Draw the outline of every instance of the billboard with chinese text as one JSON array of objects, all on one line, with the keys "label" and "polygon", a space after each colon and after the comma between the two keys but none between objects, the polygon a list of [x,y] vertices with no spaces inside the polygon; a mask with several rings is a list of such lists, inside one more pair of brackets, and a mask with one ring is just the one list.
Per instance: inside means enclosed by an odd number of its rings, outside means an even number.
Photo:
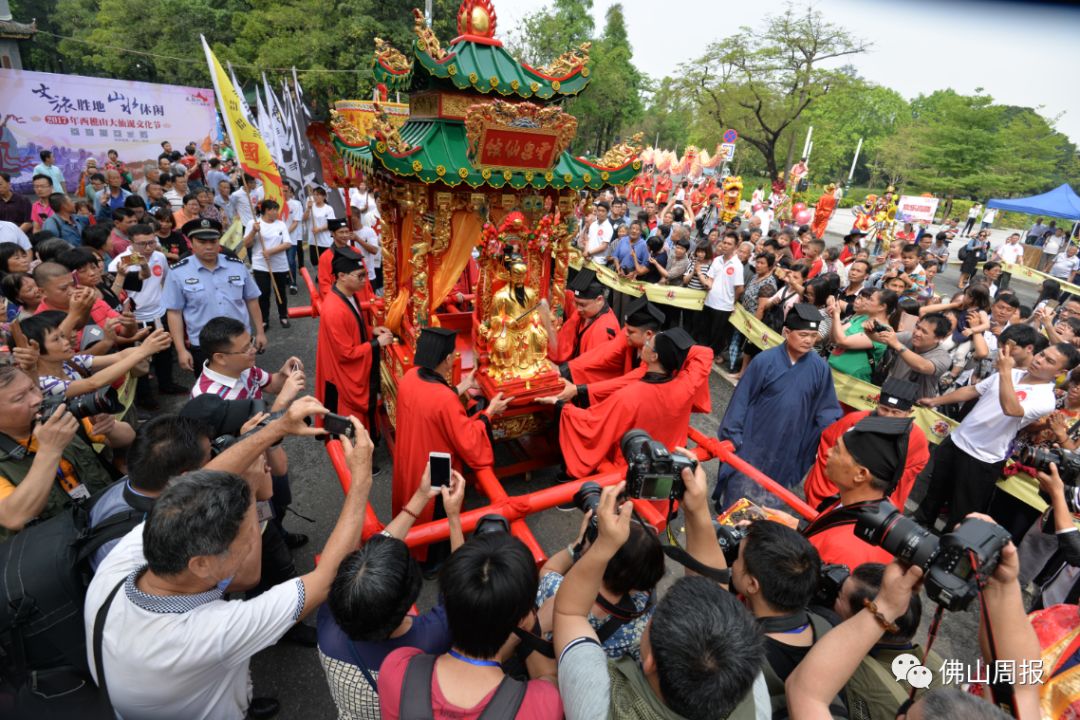
[{"label": "billboard with chinese text", "polygon": [[189,141],[201,146],[215,131],[215,99],[213,91],[208,89],[79,76],[0,69],[0,171],[9,172],[18,192],[29,192],[33,167],[40,162],[39,151],[50,149],[65,177],[68,191],[77,189],[80,174],[88,158],[97,158],[99,168],[104,168],[108,150],[115,149],[126,166],[140,174],[142,162],[155,162],[161,151],[161,141],[169,140],[175,150],[181,150]]},{"label": "billboard with chinese text", "polygon": [[899,222],[932,224],[940,200],[934,197],[916,196],[901,196],[897,208],[896,218]]}]

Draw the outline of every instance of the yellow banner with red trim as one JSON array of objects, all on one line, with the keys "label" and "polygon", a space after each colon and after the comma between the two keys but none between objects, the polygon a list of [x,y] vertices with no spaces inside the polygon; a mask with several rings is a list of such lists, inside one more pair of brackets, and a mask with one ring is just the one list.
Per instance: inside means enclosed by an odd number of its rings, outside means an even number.
[{"label": "yellow banner with red trim", "polygon": [[607,287],[635,298],[645,295],[653,303],[689,310],[699,311],[703,308],[706,292],[702,290],[630,280],[621,277],[609,266],[584,261],[580,256],[573,256],[569,262],[570,266],[578,270],[587,267],[596,273],[598,281]]},{"label": "yellow banner with red trim", "polygon": [[[880,388],[872,384],[833,370],[832,374],[837,397],[841,403],[858,410],[871,410],[877,405]],[[762,349],[774,348],[782,342],[782,336],[749,313],[741,305],[737,305],[729,321],[754,345]],[[1023,473],[999,479],[997,487],[1041,512],[1046,509],[1047,503],[1039,496],[1037,480]],[[922,429],[930,443],[939,444],[960,423],[928,408],[917,407],[914,414],[915,424]]]},{"label": "yellow banner with red trim", "polygon": [[200,35],[226,131],[230,137],[242,170],[262,182],[265,199],[277,202],[280,207],[285,208],[281,177],[266,144],[259,131],[246,115],[240,98],[228,75],[206,42],[205,37]]}]

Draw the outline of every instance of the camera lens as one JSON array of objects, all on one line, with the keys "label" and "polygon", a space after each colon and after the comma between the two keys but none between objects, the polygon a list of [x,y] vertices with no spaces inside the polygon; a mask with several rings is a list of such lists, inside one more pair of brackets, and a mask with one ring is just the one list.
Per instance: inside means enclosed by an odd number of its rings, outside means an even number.
[{"label": "camera lens", "polygon": [[925,570],[937,553],[939,544],[938,539],[927,530],[908,518],[904,517],[891,503],[884,501],[876,505],[862,509],[856,522],[855,532],[856,536],[871,544],[880,546],[905,564],[919,566]]},{"label": "camera lens", "polygon": [[625,459],[629,462],[631,458],[639,454],[641,448],[652,440],[646,431],[638,429],[633,429],[626,432],[622,438],[620,444],[620,448]]}]

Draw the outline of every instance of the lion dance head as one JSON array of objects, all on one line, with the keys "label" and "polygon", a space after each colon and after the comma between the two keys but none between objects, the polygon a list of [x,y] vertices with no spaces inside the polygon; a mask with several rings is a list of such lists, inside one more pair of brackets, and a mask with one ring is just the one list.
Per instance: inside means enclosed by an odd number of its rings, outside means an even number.
[{"label": "lion dance head", "polygon": [[722,222],[728,222],[735,218],[739,212],[743,188],[743,183],[740,176],[729,176],[723,179],[721,198],[722,213],[721,218]]}]

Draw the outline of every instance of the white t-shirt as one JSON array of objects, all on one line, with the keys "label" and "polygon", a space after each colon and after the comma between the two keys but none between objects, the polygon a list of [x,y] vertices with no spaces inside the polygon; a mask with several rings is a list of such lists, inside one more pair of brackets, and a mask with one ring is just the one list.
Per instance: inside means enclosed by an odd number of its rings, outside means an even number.
[{"label": "white t-shirt", "polygon": [[1055,255],[1060,251],[1063,238],[1055,234],[1048,236],[1043,246],[1043,252],[1048,255]]},{"label": "white t-shirt", "polygon": [[722,311],[733,311],[735,301],[735,289],[744,285],[744,273],[741,261],[733,254],[729,261],[720,256],[713,259],[706,274],[714,283],[705,298],[705,306]]},{"label": "white t-shirt", "polygon": [[996,252],[1003,262],[1011,264],[1021,264],[1024,256],[1024,246],[1019,243],[1013,244],[1007,242],[999,247]]},{"label": "white t-shirt", "polygon": [[1055,408],[1055,397],[1053,391],[1053,383],[1023,384],[1019,380],[1027,374],[1023,369],[1013,369],[1012,376],[1016,395],[1024,411],[1023,417],[1008,416],[1002,410],[999,397],[1000,373],[995,373],[975,386],[981,397],[959,426],[950,435],[953,443],[967,454],[983,462],[995,463],[1005,459],[1010,446],[1018,431],[1035,421],[1052,413]]},{"label": "white t-shirt", "polygon": [[992,208],[991,209],[987,209],[982,218],[982,222],[987,223],[992,223],[996,218],[997,210]]},{"label": "white t-shirt", "polygon": [[369,227],[374,225],[375,221],[380,215],[374,195],[368,192],[361,193],[357,188],[350,188],[350,203],[352,207],[356,209],[362,227]]},{"label": "white t-shirt", "polygon": [[229,200],[229,209],[231,216],[238,218],[245,229],[249,228],[254,219],[252,208],[264,199],[264,192],[262,187],[258,185],[249,195],[245,189],[241,187],[232,193]]},{"label": "white t-shirt", "polygon": [[1059,253],[1055,258],[1053,265],[1050,269],[1049,274],[1056,278],[1068,280],[1071,276],[1080,266],[1080,254],[1069,257],[1067,253]]},{"label": "white t-shirt", "polygon": [[289,218],[285,221],[287,226],[295,225],[290,234],[290,241],[293,246],[297,246],[301,244],[304,230],[303,218],[303,204],[298,200],[294,198],[287,201],[289,213]]},{"label": "white t-shirt", "polygon": [[971,219],[977,218],[980,210],[980,206],[976,205],[971,207],[968,212],[968,218]]},{"label": "white t-shirt", "polygon": [[[263,254],[263,248],[269,251],[279,246],[291,244],[287,226],[284,221],[279,219],[271,223],[260,222],[260,232],[256,236],[251,247],[251,266],[253,270],[276,272],[289,272],[287,253],[283,251],[269,256],[270,267],[267,267],[267,259]],[[259,234],[262,238],[260,243]]]},{"label": "white t-shirt", "polygon": [[[151,276],[143,280],[141,291],[126,291],[135,303],[134,314],[137,322],[151,322],[165,314],[165,308],[163,302],[163,288],[169,265],[167,257],[161,251],[153,251],[148,259]],[[122,260],[133,253],[130,247],[112,260],[108,267],[108,272],[115,274],[119,272]],[[129,273],[139,273],[140,265],[131,265],[125,271]]]},{"label": "white t-shirt", "polygon": [[[319,227],[326,227],[328,219],[335,219],[334,209],[327,203],[320,207],[314,204],[310,207],[310,215],[311,227],[313,231]],[[314,233],[314,239],[317,247],[324,248],[329,247],[333,244],[332,235],[328,229],[323,231]]]},{"label": "white t-shirt", "polygon": [[364,227],[355,234],[364,242],[375,246],[377,252],[371,253],[360,244],[359,248],[367,270],[369,280],[375,280],[376,276],[375,269],[381,266],[381,248],[379,237],[371,227]]},{"label": "white t-shirt", "polygon": [[[246,716],[252,690],[248,661],[254,654],[276,643],[297,622],[304,605],[303,581],[295,577],[248,601],[224,601],[216,589],[201,594],[163,597],[147,595],[136,587],[132,578],[146,565],[142,540],[144,524],[140,524],[123,538],[100,565],[88,589],[84,607],[84,622],[88,638],[92,638],[96,616],[105,599],[122,580],[128,579],[115,596],[105,619],[102,648],[103,667],[112,704],[119,718],[165,718],[241,720]],[[96,677],[93,643],[86,643],[91,673]]]},{"label": "white t-shirt", "polygon": [[[590,254],[596,251],[606,243],[610,243],[613,235],[613,229],[610,221],[606,220],[601,224],[595,221],[589,226],[586,244],[586,254]],[[597,255],[591,258],[595,262],[602,263],[606,262],[606,257],[603,255]]]},{"label": "white t-shirt", "polygon": [[14,243],[26,251],[31,251],[31,244],[28,237],[17,224],[6,221],[0,221],[0,243]]}]

